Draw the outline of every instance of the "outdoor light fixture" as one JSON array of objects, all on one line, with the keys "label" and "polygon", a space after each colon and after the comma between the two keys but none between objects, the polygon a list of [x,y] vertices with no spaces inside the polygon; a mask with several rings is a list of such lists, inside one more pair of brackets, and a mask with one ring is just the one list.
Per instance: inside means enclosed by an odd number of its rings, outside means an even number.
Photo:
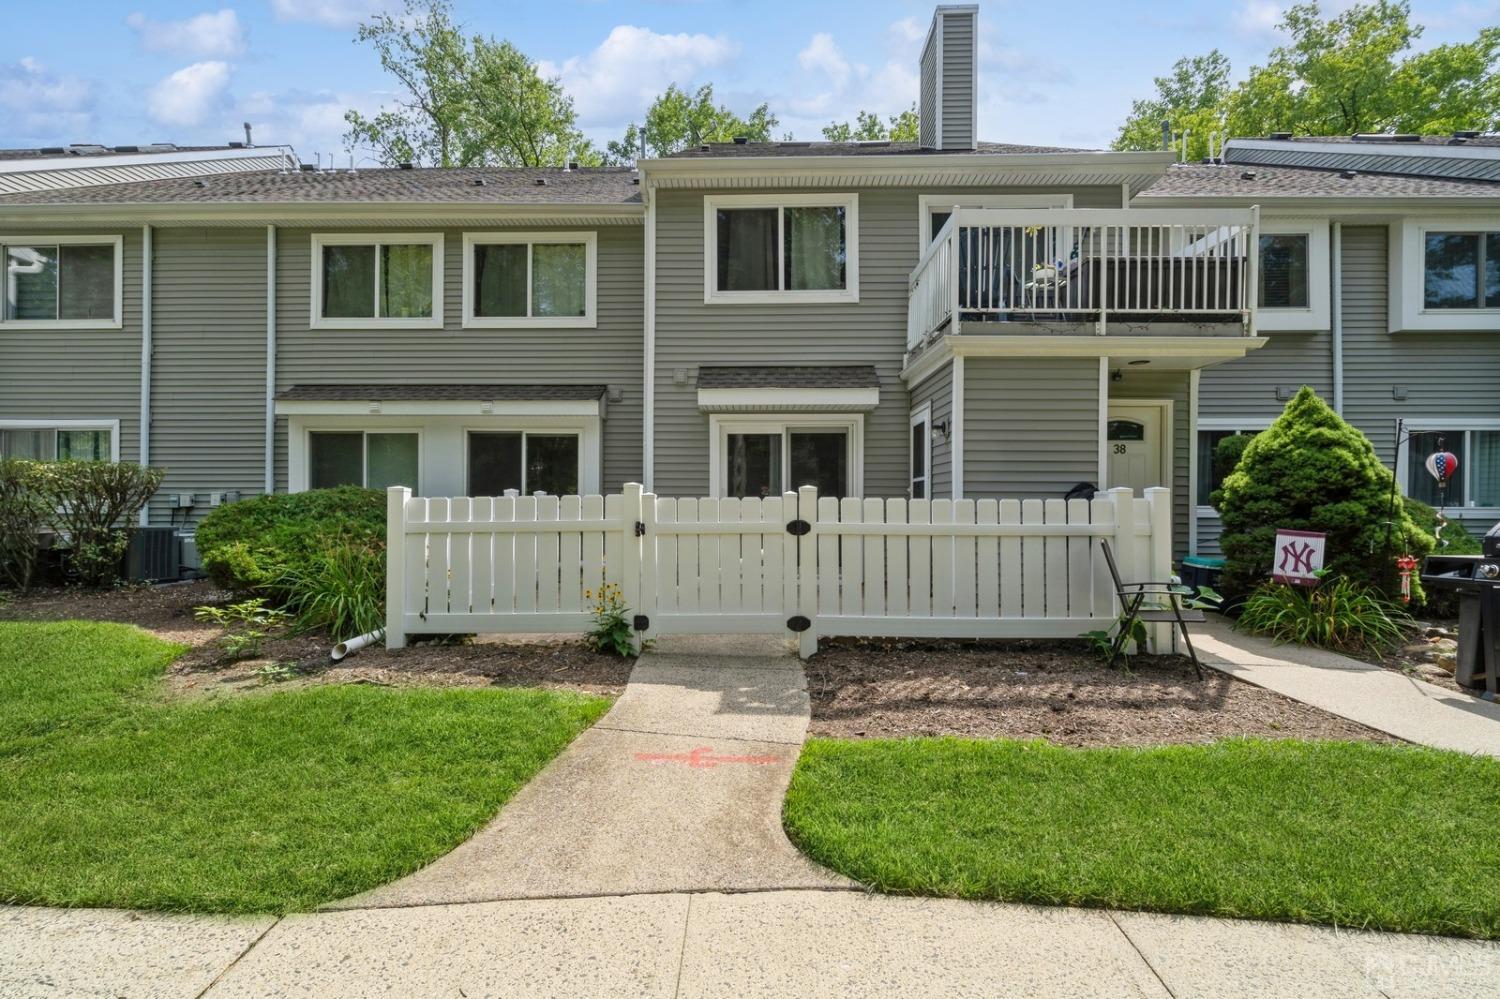
[{"label": "outdoor light fixture", "polygon": [[1128,362],[1129,365],[1136,366],[1146,365],[1150,363],[1149,359],[1136,359]]},{"label": "outdoor light fixture", "polygon": [[950,428],[948,421],[942,421],[944,422],[934,423],[931,432],[931,440],[934,445],[943,444],[949,440]]}]

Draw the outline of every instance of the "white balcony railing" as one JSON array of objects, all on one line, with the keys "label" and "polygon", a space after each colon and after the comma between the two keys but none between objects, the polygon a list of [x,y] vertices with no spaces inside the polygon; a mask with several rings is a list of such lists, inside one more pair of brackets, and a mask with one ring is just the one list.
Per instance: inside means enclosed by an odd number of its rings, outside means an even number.
[{"label": "white balcony railing", "polygon": [[1258,272],[1258,210],[955,209],[918,262],[910,277],[908,349],[913,349],[935,333],[999,333],[1003,322],[1093,322],[1103,335],[1111,315],[1139,322],[1240,322],[1246,334],[1253,333]]}]

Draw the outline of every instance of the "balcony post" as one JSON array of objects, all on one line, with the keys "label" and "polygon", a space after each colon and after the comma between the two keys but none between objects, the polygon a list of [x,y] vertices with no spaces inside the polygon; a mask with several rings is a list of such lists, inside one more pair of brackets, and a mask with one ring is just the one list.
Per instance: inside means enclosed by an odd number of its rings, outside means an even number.
[{"label": "balcony post", "polygon": [[961,303],[960,290],[962,283],[959,242],[958,237],[961,230],[960,205],[954,204],[951,210],[952,229],[949,236],[949,265],[948,269],[950,317],[950,333],[954,335],[960,334],[960,311]]},{"label": "balcony post", "polygon": [[1242,290],[1243,307],[1246,314],[1246,326],[1247,336],[1256,336],[1258,293],[1259,258],[1259,240],[1258,235],[1260,210],[1258,205],[1253,205],[1250,210],[1251,216],[1249,231],[1249,244],[1247,249],[1248,265],[1247,287]]}]

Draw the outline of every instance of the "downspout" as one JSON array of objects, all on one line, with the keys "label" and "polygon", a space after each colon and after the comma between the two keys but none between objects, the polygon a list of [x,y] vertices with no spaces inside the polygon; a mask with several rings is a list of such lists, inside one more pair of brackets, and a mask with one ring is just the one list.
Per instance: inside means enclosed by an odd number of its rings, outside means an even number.
[{"label": "downspout", "polygon": [[[147,466],[150,462],[150,443],[153,341],[153,228],[145,224],[142,228],[140,397],[139,406],[138,455],[140,465]],[[151,504],[147,503],[140,509],[139,522],[141,527],[149,526]]]},{"label": "downspout", "polygon": [[1331,243],[1331,277],[1330,282],[1331,342],[1333,393],[1333,410],[1342,416],[1344,405],[1344,375],[1342,307],[1342,222],[1335,220],[1332,224]]},{"label": "downspout", "polygon": [[953,499],[961,499],[964,495],[964,374],[964,354],[954,354],[951,363],[950,441],[951,489]]},{"label": "downspout", "polygon": [[267,240],[266,247],[266,334],[264,444],[265,452],[264,491],[268,496],[275,491],[275,403],[277,338],[276,313],[276,226],[268,225],[266,231]]},{"label": "downspout", "polygon": [[656,240],[656,200],[642,175],[641,179],[646,202],[645,231],[644,347],[643,352],[643,467],[642,471],[644,492],[654,492],[654,426],[656,291],[655,286]]}]

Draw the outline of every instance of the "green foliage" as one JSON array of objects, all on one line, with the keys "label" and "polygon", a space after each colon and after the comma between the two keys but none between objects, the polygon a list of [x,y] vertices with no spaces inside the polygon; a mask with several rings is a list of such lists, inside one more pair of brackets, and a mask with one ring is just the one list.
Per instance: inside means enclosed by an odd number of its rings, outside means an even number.
[{"label": "green foliage", "polygon": [[1221,482],[1233,472],[1255,435],[1251,434],[1235,434],[1219,441],[1215,447],[1212,460],[1215,481]]},{"label": "green foliage", "polygon": [[314,558],[322,555],[331,543],[346,543],[353,546],[384,547],[386,523],[386,497],[382,491],[350,486],[329,489],[254,497],[217,507],[197,526],[196,540],[204,568],[218,585],[238,592],[285,596],[284,580],[294,573],[305,573]]},{"label": "green foliage", "polygon": [[1235,627],[1272,638],[1277,641],[1321,647],[1341,651],[1384,653],[1404,639],[1415,623],[1400,604],[1387,598],[1371,587],[1344,578],[1324,574],[1316,587],[1295,586],[1267,581],[1247,599]]},{"label": "green foliage", "polygon": [[1271,51],[1264,66],[1254,66],[1243,82],[1229,87],[1230,67],[1222,53],[1178,61],[1171,76],[1157,79],[1154,97],[1136,101],[1113,146],[1117,149],[1159,149],[1161,120],[1169,120],[1174,130],[1192,129],[1189,158],[1206,156],[1208,133],[1221,130],[1233,135],[1262,135],[1278,130],[1310,135],[1344,135],[1360,132],[1401,132],[1444,135],[1460,129],[1492,131],[1500,126],[1500,27],[1483,27],[1472,41],[1440,45],[1414,54],[1411,50],[1422,34],[1422,25],[1412,23],[1410,5],[1403,0],[1356,4],[1326,19],[1315,2],[1288,7],[1278,27],[1289,40]]},{"label": "green foliage", "polygon": [[[1122,613],[1110,628],[1086,632],[1079,636],[1088,643],[1091,652],[1100,659],[1107,662],[1111,659],[1115,638],[1125,626],[1126,616]],[[1146,624],[1137,619],[1131,622],[1128,638],[1122,647],[1120,657],[1128,663],[1132,648],[1140,650],[1145,648],[1149,636]]]},{"label": "green foliage", "polygon": [[266,638],[287,624],[288,616],[284,611],[269,607],[264,598],[254,598],[223,606],[206,605],[195,608],[195,618],[218,625],[223,631],[215,640],[223,661],[232,662],[255,657],[262,652]]},{"label": "green foliage", "polygon": [[869,141],[889,139],[894,142],[917,142],[919,137],[919,121],[915,103],[910,108],[895,115],[889,116],[888,123],[882,120],[878,114],[862,110],[857,113],[856,122],[852,127],[849,122],[832,122],[822,129],[823,139],[833,142]]},{"label": "green foliage", "polygon": [[450,0],[405,0],[404,11],[376,13],[358,28],[357,42],[370,45],[397,86],[394,104],[369,117],[355,110],[346,111],[346,147],[369,146],[386,166],[404,162],[435,166],[560,166],[570,161],[596,166],[600,157],[577,127],[573,102],[556,79],[542,78],[535,63],[509,42],[478,36],[466,40],[460,26],[454,23]]},{"label": "green foliage", "polygon": [[24,591],[29,587],[40,552],[40,533],[48,522],[50,513],[42,498],[41,480],[48,470],[42,463],[28,460],[0,460],[0,586]]},{"label": "green foliage", "polygon": [[344,541],[332,544],[291,568],[281,582],[287,594],[287,609],[296,616],[298,627],[309,630],[325,629],[336,642],[372,632],[384,626],[385,578],[385,545]]},{"label": "green foliage", "polygon": [[[1219,542],[1227,560],[1221,586],[1233,596],[1252,593],[1272,572],[1275,534],[1278,529],[1308,530],[1327,534],[1325,568],[1332,573],[1366,584],[1393,598],[1400,590],[1395,560],[1400,554],[1425,555],[1434,541],[1415,525],[1399,501],[1391,511],[1392,473],[1382,465],[1367,437],[1340,418],[1309,388],[1304,386],[1273,424],[1250,441],[1236,467],[1211,498],[1224,526]],[[1413,579],[1413,593],[1420,600],[1420,585]]]},{"label": "green foliage", "polygon": [[585,636],[597,651],[624,657],[636,655],[634,631],[628,618],[629,608],[625,605],[620,587],[613,583],[605,583],[598,592],[585,591],[585,598],[594,601],[592,611],[594,626]]},{"label": "green foliage", "polygon": [[691,94],[674,83],[650,105],[643,125],[631,122],[620,140],[607,143],[606,162],[628,165],[640,156],[643,138],[649,157],[663,157],[700,143],[729,142],[740,135],[757,142],[770,140],[779,120],[764,102],[743,118],[725,106],[714,103],[713,84],[704,84]]},{"label": "green foliage", "polygon": [[158,489],[166,470],[125,462],[68,460],[46,463],[45,473],[36,479],[40,500],[50,511],[53,524],[65,538],[71,567],[82,584],[89,586],[108,586],[117,580],[118,568],[129,542],[129,526]]},{"label": "green foliage", "polygon": [[1483,548],[1481,540],[1468,532],[1462,521],[1446,519],[1438,534],[1438,513],[1436,509],[1422,501],[1407,497],[1402,500],[1414,524],[1424,533],[1433,536],[1436,542],[1432,554],[1457,555],[1482,553]]}]

